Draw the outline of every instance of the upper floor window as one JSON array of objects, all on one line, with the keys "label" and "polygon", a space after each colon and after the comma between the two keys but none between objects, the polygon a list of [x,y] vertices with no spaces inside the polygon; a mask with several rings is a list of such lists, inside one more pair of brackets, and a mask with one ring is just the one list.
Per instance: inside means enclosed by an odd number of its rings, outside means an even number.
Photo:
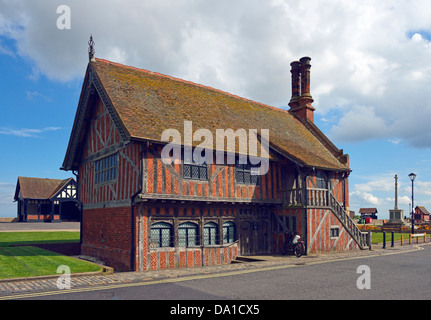
[{"label": "upper floor window", "polygon": [[95,184],[100,184],[106,182],[112,181],[117,179],[117,172],[118,154],[115,154],[111,155],[95,161]]},{"label": "upper floor window", "polygon": [[185,164],[184,162],[183,167],[183,178],[207,181],[208,179],[208,167],[206,163],[200,164],[192,163],[194,164]]},{"label": "upper floor window", "polygon": [[238,160],[237,159],[236,166],[236,181],[237,183],[246,184],[253,184],[258,185],[259,183],[259,176],[254,174],[252,174],[252,166],[250,162],[246,164],[240,164]]},{"label": "upper floor window", "polygon": [[328,184],[324,176],[321,172],[317,172],[316,177],[316,188],[323,189],[327,189],[327,186]]}]

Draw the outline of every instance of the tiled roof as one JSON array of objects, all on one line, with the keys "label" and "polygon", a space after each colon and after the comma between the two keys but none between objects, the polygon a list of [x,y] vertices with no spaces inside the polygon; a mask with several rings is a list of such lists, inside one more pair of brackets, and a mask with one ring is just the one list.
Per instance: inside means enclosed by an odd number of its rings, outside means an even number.
[{"label": "tiled roof", "polygon": [[287,111],[243,98],[212,88],[164,75],[95,58],[90,65],[126,131],[132,139],[140,139],[156,141],[160,141],[162,133],[165,129],[176,129],[183,135],[184,120],[192,121],[194,131],[200,128],[210,129],[215,138],[215,129],[222,129],[257,129],[259,134],[262,129],[269,129],[270,133],[269,138],[271,146],[279,152],[303,165],[340,171],[346,171],[350,169],[336,157],[342,157],[342,150],[336,149],[336,155],[325,146],[329,140],[321,135],[319,139],[300,121]]},{"label": "tiled roof", "polygon": [[60,179],[34,178],[28,177],[18,177],[15,199],[17,199],[19,191],[21,191],[22,198],[27,199],[49,199],[53,196],[69,182],[72,178],[62,180]]},{"label": "tiled roof", "polygon": [[419,209],[422,213],[430,215],[428,214],[430,214],[428,210],[423,206],[419,206],[416,208],[420,208]]},{"label": "tiled roof", "polygon": [[378,208],[360,208],[359,213],[364,214],[373,214],[378,212],[377,209]]}]

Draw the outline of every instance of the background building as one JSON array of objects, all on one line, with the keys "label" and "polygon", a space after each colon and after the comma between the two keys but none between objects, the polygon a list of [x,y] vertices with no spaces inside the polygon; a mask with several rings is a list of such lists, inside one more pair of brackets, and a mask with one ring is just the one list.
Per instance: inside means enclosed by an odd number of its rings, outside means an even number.
[{"label": "background building", "polygon": [[72,178],[63,180],[40,178],[18,177],[14,199],[17,203],[17,216],[19,222],[49,222],[76,221],[80,221],[80,211],[79,204],[77,200],[77,186],[76,181]]}]

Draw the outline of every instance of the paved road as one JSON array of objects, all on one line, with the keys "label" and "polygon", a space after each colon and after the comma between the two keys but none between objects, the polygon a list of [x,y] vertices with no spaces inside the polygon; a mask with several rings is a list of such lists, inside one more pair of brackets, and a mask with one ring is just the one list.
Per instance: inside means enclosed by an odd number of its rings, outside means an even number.
[{"label": "paved road", "polygon": [[[30,299],[58,299],[65,300],[80,299],[85,300],[96,299],[100,300],[147,299],[169,300],[168,304],[180,300],[222,300],[226,299],[259,301],[266,300],[315,299],[354,299],[363,300],[386,299],[390,300],[407,299],[431,299],[431,278],[428,271],[431,261],[431,245],[423,245],[416,250],[395,249],[391,251],[384,251],[391,254],[381,254],[356,258],[349,257],[329,260],[298,260],[294,263],[273,267],[238,270],[227,273],[213,273],[179,278],[158,280],[94,288],[85,288],[54,295],[34,295]],[[370,271],[370,281],[371,289],[358,289],[357,282],[362,273],[358,273],[358,267],[363,265],[368,266]],[[165,309],[169,306],[163,305]]]},{"label": "paved road", "polygon": [[15,222],[10,223],[0,223],[0,232],[9,232],[32,231],[80,231],[80,222],[73,222],[51,223],[33,223]]}]

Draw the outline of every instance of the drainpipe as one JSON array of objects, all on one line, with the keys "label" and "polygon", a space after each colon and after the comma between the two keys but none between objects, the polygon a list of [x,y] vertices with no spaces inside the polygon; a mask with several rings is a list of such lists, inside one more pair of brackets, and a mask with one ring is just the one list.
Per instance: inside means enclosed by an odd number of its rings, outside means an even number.
[{"label": "drainpipe", "polygon": [[136,250],[135,241],[135,229],[134,208],[134,204],[135,198],[142,192],[141,187],[137,192],[132,195],[131,200],[131,254],[130,261],[131,269],[134,264],[135,260],[135,254]]},{"label": "drainpipe", "polygon": [[[83,232],[82,228],[83,216],[82,214],[83,210],[83,205],[79,200],[79,172],[75,170],[72,170],[72,174],[76,177],[75,178],[77,185],[76,190],[76,194],[77,204],[75,204],[79,207],[80,223],[80,249],[81,251],[82,241],[82,236]],[[61,205],[60,203],[60,207],[61,209]]]},{"label": "drainpipe", "polygon": [[131,269],[133,265],[134,266],[136,252],[135,237],[135,229],[134,208],[134,202],[137,196],[142,193],[142,181],[143,163],[142,165],[143,159],[143,152],[140,152],[140,156],[139,177],[139,186],[138,191],[133,194],[131,198],[131,250],[130,263]]}]

